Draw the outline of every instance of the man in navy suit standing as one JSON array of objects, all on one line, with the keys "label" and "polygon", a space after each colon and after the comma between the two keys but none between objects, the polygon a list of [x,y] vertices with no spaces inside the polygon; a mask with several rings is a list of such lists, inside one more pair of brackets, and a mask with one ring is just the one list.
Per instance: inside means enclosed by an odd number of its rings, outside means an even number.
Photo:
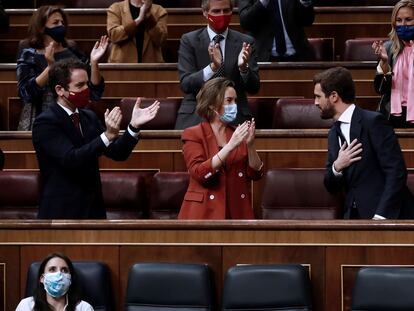
[{"label": "man in navy suit standing", "polygon": [[328,157],[324,182],[328,191],[332,193],[343,191],[345,192],[344,218],[359,219],[412,219],[414,212],[414,200],[406,185],[407,177],[407,171],[399,144],[393,129],[384,117],[379,113],[362,109],[355,105],[355,86],[351,74],[346,68],[336,67],[317,74],[314,78],[314,88],[315,104],[321,111],[321,117],[325,119],[334,118],[335,122],[328,135]]},{"label": "man in navy suit standing", "polygon": [[258,61],[268,62],[301,61],[310,61],[314,59],[314,53],[305,33],[304,26],[310,26],[314,22],[315,16],[312,0],[239,0],[239,7],[240,25],[256,40]]},{"label": "man in navy suit standing", "polygon": [[107,218],[103,203],[102,191],[98,160],[101,155],[105,155],[115,160],[120,161],[127,159],[137,143],[140,126],[154,118],[159,108],[159,102],[155,101],[152,105],[144,109],[139,108],[140,99],[138,99],[133,109],[131,120],[128,128],[123,135],[119,135],[122,116],[119,106],[105,112],[105,129],[101,124],[94,112],[85,108],[89,101],[88,77],[86,64],[71,59],[57,62],[49,69],[49,84],[54,93],[57,103],[38,116],[34,122],[32,136],[42,179],[42,188],[38,218],[49,219],[98,219]]}]

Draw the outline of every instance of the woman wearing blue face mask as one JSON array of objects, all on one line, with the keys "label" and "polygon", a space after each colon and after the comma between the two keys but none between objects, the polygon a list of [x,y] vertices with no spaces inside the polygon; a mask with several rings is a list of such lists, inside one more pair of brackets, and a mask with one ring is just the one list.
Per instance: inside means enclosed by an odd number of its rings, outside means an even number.
[{"label": "woman wearing blue face mask", "polygon": [[70,259],[60,253],[52,253],[45,258],[40,265],[37,279],[39,280],[33,296],[21,300],[15,311],[47,311],[51,310],[58,311],[93,311],[92,306],[80,299],[79,287],[77,283],[77,277]]},{"label": "woman wearing blue face mask", "polygon": [[106,36],[102,36],[92,49],[89,59],[74,47],[74,42],[66,39],[66,35],[68,26],[67,18],[64,12],[61,8],[50,6],[40,6],[33,15],[29,23],[28,31],[29,37],[20,44],[20,50],[17,61],[17,69],[18,93],[24,104],[19,123],[18,130],[31,130],[34,118],[44,110],[54,103],[53,95],[48,85],[48,72],[51,65],[56,61],[69,58],[74,58],[86,63],[90,64],[89,85],[91,92],[90,100],[95,101],[100,99],[104,90],[104,81],[99,71],[98,64],[99,59],[103,56],[108,45],[108,40]]},{"label": "woman wearing blue face mask", "polygon": [[263,164],[254,146],[255,130],[255,120],[245,122],[235,128],[228,125],[235,120],[237,114],[236,95],[233,82],[225,78],[216,78],[206,82],[198,94],[196,112],[205,120],[198,125],[185,129],[182,134],[184,160],[190,175],[190,183],[184,198],[179,215],[179,219],[254,219],[254,214],[252,209],[250,191],[251,185],[250,181],[259,179],[263,174]]},{"label": "woman wearing blue face mask", "polygon": [[377,92],[382,95],[379,107],[379,111],[383,113],[390,121],[393,126],[399,128],[414,127],[414,0],[401,0],[395,5],[392,13],[391,22],[392,29],[389,35],[390,40],[384,43],[381,41],[375,41],[372,46],[374,51],[379,56],[379,61],[375,78],[374,85]]}]

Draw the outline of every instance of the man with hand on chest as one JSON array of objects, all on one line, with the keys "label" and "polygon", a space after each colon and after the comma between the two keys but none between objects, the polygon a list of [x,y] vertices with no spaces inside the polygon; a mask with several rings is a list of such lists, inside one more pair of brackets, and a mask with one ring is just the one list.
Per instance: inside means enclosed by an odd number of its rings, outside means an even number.
[{"label": "man with hand on chest", "polygon": [[407,176],[407,171],[398,141],[393,129],[385,118],[379,113],[362,109],[355,105],[355,85],[350,72],[346,68],[336,67],[317,74],[314,78],[314,88],[315,104],[321,111],[321,118],[325,119],[334,118],[335,122],[328,135],[328,157],[324,182],[328,191],[332,193],[345,192],[344,218],[351,219],[412,219],[414,214],[414,198],[406,186]]}]

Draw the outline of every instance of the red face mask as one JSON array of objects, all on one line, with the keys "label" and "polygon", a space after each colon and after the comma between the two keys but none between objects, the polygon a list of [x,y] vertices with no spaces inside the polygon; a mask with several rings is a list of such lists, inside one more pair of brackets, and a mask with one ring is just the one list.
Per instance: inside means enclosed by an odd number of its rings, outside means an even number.
[{"label": "red face mask", "polygon": [[229,25],[231,18],[232,15],[231,14],[227,15],[212,15],[208,14],[208,22],[211,28],[217,32],[217,33],[221,33],[226,30]]},{"label": "red face mask", "polygon": [[67,99],[68,101],[72,103],[75,107],[80,109],[86,107],[90,102],[90,92],[89,88],[87,88],[79,92],[77,92],[69,91],[69,95]]}]

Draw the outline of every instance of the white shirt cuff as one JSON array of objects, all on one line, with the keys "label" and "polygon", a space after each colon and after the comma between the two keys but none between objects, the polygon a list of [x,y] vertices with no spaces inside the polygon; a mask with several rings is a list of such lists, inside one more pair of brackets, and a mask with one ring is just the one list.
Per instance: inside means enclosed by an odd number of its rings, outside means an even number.
[{"label": "white shirt cuff", "polygon": [[[384,72],[383,71],[381,65],[380,67],[380,63],[379,62],[376,69],[377,71],[377,73],[382,74],[384,74]],[[391,74],[391,73],[390,69],[387,73],[385,73],[386,74]]]},{"label": "white shirt cuff", "polygon": [[139,135],[140,132],[133,132],[129,127],[128,125],[127,129],[129,134],[133,137],[137,139],[138,139]]},{"label": "white shirt cuff", "polygon": [[214,74],[213,70],[211,69],[210,64],[206,66],[203,70],[203,80],[205,81],[209,81],[207,80],[211,79]]},{"label": "white shirt cuff", "polygon": [[380,215],[377,214],[376,213],[372,219],[375,220],[385,220],[386,218]]},{"label": "white shirt cuff", "polygon": [[334,166],[334,164],[332,164],[332,170],[335,176],[337,177],[341,177],[343,175],[342,172],[337,172]]},{"label": "white shirt cuff", "polygon": [[102,140],[106,147],[108,147],[111,143],[104,133],[103,132],[100,136]]},{"label": "white shirt cuff", "polygon": [[260,0],[260,1],[264,7],[267,7],[269,3],[270,0]]},{"label": "white shirt cuff", "polygon": [[312,1],[310,0],[300,0],[301,4],[306,7],[310,6],[311,4],[312,6]]}]

